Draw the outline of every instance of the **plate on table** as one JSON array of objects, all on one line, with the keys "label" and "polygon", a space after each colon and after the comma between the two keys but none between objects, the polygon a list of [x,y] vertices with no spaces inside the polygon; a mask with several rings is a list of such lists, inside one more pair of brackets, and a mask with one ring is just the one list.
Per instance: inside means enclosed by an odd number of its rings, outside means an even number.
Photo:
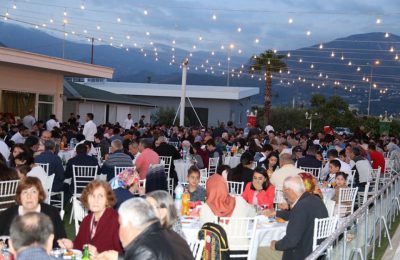
[{"label": "plate on table", "polygon": [[70,250],[68,250],[63,253],[63,259],[72,259],[72,257],[74,254],[77,259],[81,259],[82,257],[82,252],[80,250],[72,249]]}]

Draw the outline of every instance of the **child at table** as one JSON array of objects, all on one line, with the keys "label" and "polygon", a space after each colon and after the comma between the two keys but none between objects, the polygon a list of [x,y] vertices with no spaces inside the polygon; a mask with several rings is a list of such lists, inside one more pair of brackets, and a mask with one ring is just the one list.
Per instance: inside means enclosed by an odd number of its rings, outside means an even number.
[{"label": "child at table", "polygon": [[332,200],[334,200],[337,204],[339,200],[339,192],[341,188],[348,188],[347,183],[347,174],[343,172],[339,172],[335,174],[337,175],[336,176],[335,181],[336,182],[334,198],[333,196]]},{"label": "child at table", "polygon": [[200,179],[200,173],[199,169],[195,166],[191,166],[188,171],[187,179],[188,183],[188,191],[190,195],[190,201],[205,201],[205,197],[206,193],[205,189],[201,186],[199,185]]},{"label": "child at table", "polygon": [[326,178],[325,180],[327,184],[331,184],[334,188],[336,184],[336,182],[335,184],[336,174],[340,171],[341,165],[341,164],[339,160],[334,160],[336,159],[329,161],[329,173]]}]

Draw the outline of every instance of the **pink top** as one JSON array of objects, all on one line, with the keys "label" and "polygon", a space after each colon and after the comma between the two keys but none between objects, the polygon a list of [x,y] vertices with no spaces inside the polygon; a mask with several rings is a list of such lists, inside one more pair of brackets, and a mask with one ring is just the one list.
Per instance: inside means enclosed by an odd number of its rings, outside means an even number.
[{"label": "pink top", "polygon": [[266,205],[268,209],[272,209],[273,207],[273,202],[275,194],[275,188],[271,183],[266,190],[262,190],[258,192],[255,192],[257,191],[251,189],[252,182],[248,182],[246,186],[244,192],[242,193],[242,197],[248,202],[246,203],[252,204],[255,200],[254,196],[256,196],[257,203],[260,207]]},{"label": "pink top", "polygon": [[147,172],[150,165],[151,164],[159,164],[160,160],[158,154],[150,148],[145,148],[138,157],[135,163],[136,168],[139,174],[141,180],[146,179]]}]

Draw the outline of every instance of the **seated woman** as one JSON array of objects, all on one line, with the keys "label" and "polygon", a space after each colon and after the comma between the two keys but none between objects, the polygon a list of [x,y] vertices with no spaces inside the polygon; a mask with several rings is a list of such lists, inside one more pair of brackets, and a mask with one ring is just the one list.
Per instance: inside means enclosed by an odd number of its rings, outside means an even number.
[{"label": "seated woman", "polygon": [[[205,203],[200,210],[200,220],[201,224],[208,222],[213,222],[219,217],[234,217],[238,218],[243,217],[254,217],[256,213],[254,207],[249,204],[244,200],[242,196],[238,196],[232,197],[228,191],[228,187],[226,182],[222,176],[218,174],[214,174],[208,178],[206,185],[206,192],[207,198]],[[230,226],[229,222],[222,225]],[[227,235],[229,238],[229,231]]]},{"label": "seated woman", "polygon": [[[182,229],[182,225],[178,216],[177,211],[173,199],[169,193],[165,191],[158,190],[146,194],[146,199],[152,206],[156,214],[160,221],[161,227],[169,231],[169,235],[177,248],[187,248],[187,244]],[[183,259],[192,259],[190,252],[188,255],[184,255]],[[191,251],[186,250],[182,250],[182,253],[187,253]]]},{"label": "seated woman", "polygon": [[271,152],[268,156],[265,162],[265,167],[267,171],[269,179],[272,175],[274,171],[278,168],[279,164],[279,154],[275,152]]},{"label": "seated woman", "polygon": [[99,253],[109,250],[122,251],[122,247],[119,238],[119,230],[118,213],[113,209],[116,199],[114,194],[108,182],[95,180],[90,182],[83,191],[80,199],[83,204],[90,212],[83,220],[79,228],[79,230],[74,242],[68,239],[60,239],[57,244],[62,248],[71,249],[73,248],[81,250],[85,244],[89,244],[89,251],[92,256],[95,256]]},{"label": "seated woman", "polygon": [[9,167],[15,168],[16,166],[15,161],[15,157],[21,153],[25,152],[29,152],[28,148],[23,144],[21,143],[17,144],[16,144],[11,147],[10,154],[8,162],[9,162]]},{"label": "seated woman", "polygon": [[43,187],[45,185],[48,175],[40,165],[34,163],[34,159],[33,155],[29,152],[23,152],[21,153],[15,157],[15,162],[17,167],[19,167],[22,165],[26,165],[30,167],[30,171],[25,176],[36,177],[41,181]]},{"label": "seated woman", "polygon": [[[9,235],[9,230],[11,223],[15,216],[19,215],[23,215],[29,212],[40,212],[45,214],[49,216],[53,224],[54,228],[54,234],[55,238],[54,241],[57,241],[57,239],[65,238],[66,234],[63,223],[60,217],[58,210],[54,207],[50,205],[43,203],[46,197],[44,190],[39,179],[35,177],[26,177],[26,179],[22,180],[18,186],[16,193],[16,201],[17,205],[12,206],[0,214],[0,235]],[[57,243],[53,242],[53,247],[57,247]]]},{"label": "seated woman", "polygon": [[242,196],[249,204],[256,205],[260,206],[262,209],[273,208],[273,204],[275,193],[275,187],[271,184],[270,184],[268,175],[265,169],[261,167],[257,167],[254,171],[253,176],[253,181],[247,184],[243,193]]},{"label": "seated woman", "polygon": [[253,160],[253,156],[248,152],[244,152],[241,156],[239,165],[232,169],[232,175],[230,178],[228,175],[228,180],[238,182],[245,182],[245,186],[248,182],[252,182],[252,176],[254,171],[255,170],[251,169]]}]

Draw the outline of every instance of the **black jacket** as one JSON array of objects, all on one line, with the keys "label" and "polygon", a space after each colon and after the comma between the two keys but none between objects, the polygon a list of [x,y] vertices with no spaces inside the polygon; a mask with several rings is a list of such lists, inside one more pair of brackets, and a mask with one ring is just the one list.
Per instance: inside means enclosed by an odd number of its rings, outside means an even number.
[{"label": "black jacket", "polygon": [[[59,211],[54,207],[44,203],[40,203],[41,208],[41,212],[48,216],[52,222],[54,227],[54,235],[53,248],[58,247],[57,240],[63,238],[67,238],[63,223],[60,217]],[[16,216],[18,216],[18,211],[19,205],[15,205],[0,213],[0,236],[4,235],[9,236],[10,229],[11,223]]]},{"label": "black jacket", "polygon": [[328,212],[322,200],[318,197],[309,193],[304,193],[300,198],[291,211],[277,211],[277,217],[282,217],[289,220],[285,237],[275,243],[276,250],[284,251],[282,260],[304,260],[312,251],[314,224],[314,218],[324,218],[328,217]]},{"label": "black jacket", "polygon": [[175,179],[175,183],[177,183],[178,179],[175,170],[174,160],[182,159],[181,158],[180,154],[178,151],[174,146],[166,143],[161,143],[161,144],[153,150],[160,156],[171,156],[172,158],[170,172],[170,176],[174,178]]},{"label": "black jacket", "polygon": [[123,259],[128,260],[192,260],[193,257],[187,242],[176,233],[174,231],[162,229],[159,222],[155,222],[146,228],[143,232],[124,248],[125,253]]},{"label": "black jacket", "polygon": [[297,166],[298,168],[303,167],[317,168],[321,168],[322,166],[322,162],[315,158],[317,157],[310,155],[306,155],[306,156],[301,158],[297,160]]}]

